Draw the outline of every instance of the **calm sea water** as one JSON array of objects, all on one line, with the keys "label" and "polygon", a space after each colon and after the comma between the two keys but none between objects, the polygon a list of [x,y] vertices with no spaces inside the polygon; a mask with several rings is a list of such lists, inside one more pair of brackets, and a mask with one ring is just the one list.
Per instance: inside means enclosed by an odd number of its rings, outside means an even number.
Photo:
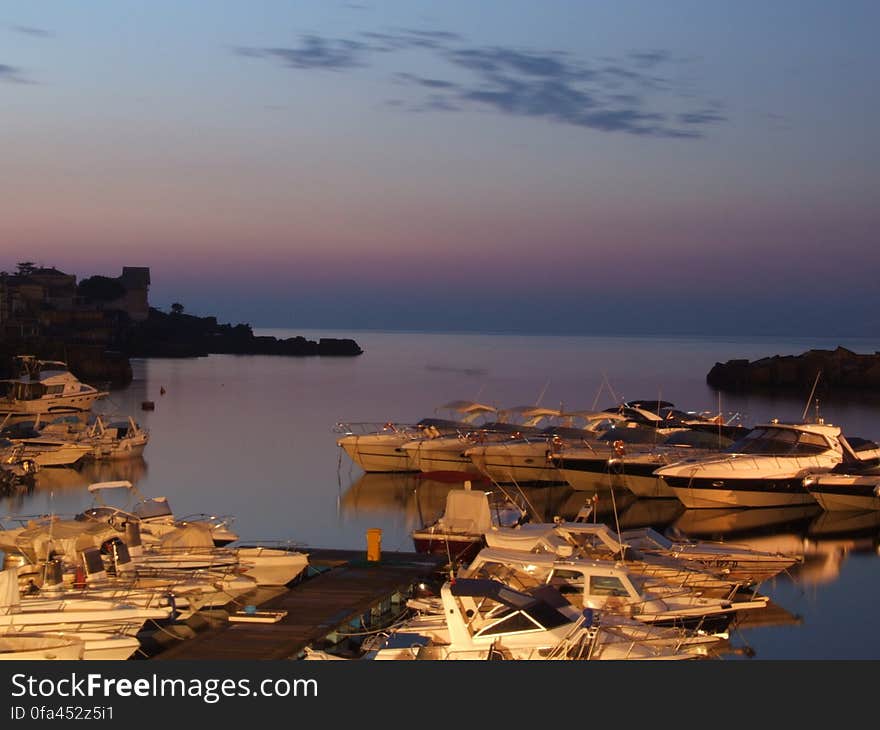
[{"label": "calm sea water", "polygon": [[[310,546],[364,548],[367,528],[382,528],[384,550],[412,550],[410,531],[441,513],[450,484],[426,481],[411,475],[364,475],[336,445],[335,422],[411,422],[433,414],[436,407],[454,399],[477,399],[502,408],[534,403],[571,410],[607,407],[622,399],[661,398],[686,409],[741,413],[747,425],[771,418],[800,419],[809,393],[787,397],[719,396],[704,383],[713,363],[737,357],[755,358],[841,344],[859,352],[874,352],[880,344],[872,340],[560,337],[447,334],[263,330],[259,334],[354,337],[366,351],[358,358],[293,358],[262,356],[212,356],[199,359],[134,361],[134,383],[100,403],[98,410],[123,416],[131,414],[152,432],[143,460],[65,470],[43,470],[33,495],[6,501],[3,513],[73,513],[92,503],[85,487],[96,480],[130,479],[145,496],[166,495],[177,515],[199,512],[235,515],[234,526],[242,538],[291,540]],[[880,639],[873,630],[873,608],[880,598],[880,560],[876,557],[880,526],[874,516],[827,515],[816,509],[686,512],[675,500],[637,501],[621,495],[617,505],[621,527],[647,525],[700,537],[734,540],[762,548],[805,550],[807,561],[802,569],[761,586],[782,609],[772,625],[740,629],[733,638],[737,645],[752,647],[757,658],[880,658]],[[880,402],[838,394],[820,402],[821,415],[850,434],[880,440]],[[583,496],[556,488],[532,491],[530,498],[549,515],[574,513]],[[155,411],[141,411],[144,400],[155,401]]]}]

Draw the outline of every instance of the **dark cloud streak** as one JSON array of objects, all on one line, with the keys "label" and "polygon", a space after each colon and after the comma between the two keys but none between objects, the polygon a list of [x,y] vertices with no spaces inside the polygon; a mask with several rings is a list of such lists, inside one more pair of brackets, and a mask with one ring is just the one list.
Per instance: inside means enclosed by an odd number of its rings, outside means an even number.
[{"label": "dark cloud streak", "polygon": [[21,69],[16,67],[4,64],[0,64],[0,81],[15,83],[26,84],[31,83],[23,74]]},{"label": "dark cloud streak", "polygon": [[47,30],[35,27],[18,25],[10,25],[9,29],[15,32],[35,37],[46,38],[52,37],[53,34]]},{"label": "dark cloud streak", "polygon": [[241,48],[236,51],[242,56],[273,58],[293,69],[346,70],[366,66],[370,55],[412,50],[427,52],[449,64],[454,80],[431,78],[409,72],[394,73],[393,80],[422,91],[422,98],[412,103],[395,100],[393,106],[414,112],[488,110],[515,116],[534,118],[607,132],[619,132],[642,136],[688,139],[703,137],[705,128],[725,121],[718,104],[692,94],[691,109],[668,110],[668,99],[679,100],[690,90],[662,74],[669,63],[686,63],[663,50],[633,51],[619,59],[609,58],[597,59],[598,65],[590,65],[561,50],[537,51],[512,48],[467,46],[464,38],[457,33],[402,28],[383,32],[361,32],[355,40],[326,38],[315,35],[303,35],[298,46],[291,48]]},{"label": "dark cloud streak", "polygon": [[365,65],[363,58],[369,48],[365,43],[344,39],[330,39],[312,35],[302,36],[300,46],[293,48],[255,48],[239,47],[234,50],[239,55],[247,57],[265,57],[279,59],[286,67],[307,70],[319,69],[330,70],[345,70]]}]

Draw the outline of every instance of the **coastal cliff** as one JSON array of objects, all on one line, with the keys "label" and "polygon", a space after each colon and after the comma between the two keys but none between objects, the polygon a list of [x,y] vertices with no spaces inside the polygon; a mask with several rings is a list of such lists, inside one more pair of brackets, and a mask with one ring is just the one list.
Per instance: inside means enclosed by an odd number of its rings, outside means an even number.
[{"label": "coastal cliff", "polygon": [[724,363],[716,362],[707,375],[707,383],[716,390],[745,392],[771,390],[809,392],[819,375],[819,392],[835,389],[880,393],[880,353],[860,354],[838,346],[835,350],[810,350],[798,355],[782,356],[778,355],[757,360],[735,359]]},{"label": "coastal cliff", "polygon": [[255,335],[248,324],[220,324],[215,317],[199,317],[184,313],[183,304],[173,303],[169,314],[149,306],[150,271],[148,267],[124,267],[119,277],[95,275],[78,282],[76,276],[54,268],[38,267],[32,262],[20,262],[14,273],[0,272],[0,377],[17,377],[13,356],[27,354],[40,358],[65,361],[76,376],[86,382],[121,388],[132,381],[131,357],[189,357],[217,354],[347,357],[360,355],[364,351],[351,339],[322,338],[316,342],[300,336],[284,339]]},{"label": "coastal cliff", "polygon": [[256,336],[248,324],[218,324],[216,317],[199,317],[178,312],[166,313],[151,307],[147,319],[132,326],[125,335],[121,349],[131,357],[189,357],[213,354],[257,354],[291,356],[356,356],[364,352],[353,339],[322,338],[317,342],[300,336],[283,339],[266,336]]}]

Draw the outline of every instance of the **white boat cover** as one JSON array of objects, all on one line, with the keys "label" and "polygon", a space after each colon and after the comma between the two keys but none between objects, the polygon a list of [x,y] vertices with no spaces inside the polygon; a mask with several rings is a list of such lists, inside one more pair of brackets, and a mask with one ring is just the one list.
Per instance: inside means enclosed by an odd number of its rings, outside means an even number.
[{"label": "white boat cover", "polygon": [[487,533],[492,528],[492,521],[488,498],[482,491],[463,490],[455,489],[448,492],[444,514],[438,521],[438,527],[447,532],[457,532],[477,534]]},{"label": "white boat cover", "polygon": [[8,552],[24,554],[32,562],[41,562],[49,557],[50,552],[72,556],[84,549],[91,547],[98,547],[107,540],[113,537],[119,537],[119,533],[108,524],[89,521],[63,520],[53,520],[49,522],[29,523],[25,528],[0,532],[0,549]]},{"label": "white boat cover", "polygon": [[185,526],[167,533],[160,538],[159,543],[162,548],[214,548],[214,543],[210,527],[206,525],[197,523],[190,523]]},{"label": "white boat cover", "polygon": [[8,615],[19,612],[20,608],[20,597],[17,570],[13,568],[0,571],[0,615]]}]

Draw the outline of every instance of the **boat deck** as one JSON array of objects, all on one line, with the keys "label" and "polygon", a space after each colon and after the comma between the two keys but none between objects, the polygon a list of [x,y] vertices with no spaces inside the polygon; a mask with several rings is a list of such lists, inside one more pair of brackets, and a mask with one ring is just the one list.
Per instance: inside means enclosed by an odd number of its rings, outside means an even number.
[{"label": "boat deck", "polygon": [[395,602],[402,604],[414,585],[435,573],[445,561],[439,557],[414,553],[383,553],[380,562],[367,562],[364,551],[329,550],[304,550],[309,553],[310,570],[322,570],[319,574],[306,578],[289,589],[260,589],[238,601],[239,605],[256,605],[260,612],[287,612],[277,623],[244,622],[221,622],[163,650],[151,658],[162,660],[213,660],[286,659],[298,657],[306,647],[340,632],[356,633],[361,627],[362,618],[377,614],[385,606]]}]

